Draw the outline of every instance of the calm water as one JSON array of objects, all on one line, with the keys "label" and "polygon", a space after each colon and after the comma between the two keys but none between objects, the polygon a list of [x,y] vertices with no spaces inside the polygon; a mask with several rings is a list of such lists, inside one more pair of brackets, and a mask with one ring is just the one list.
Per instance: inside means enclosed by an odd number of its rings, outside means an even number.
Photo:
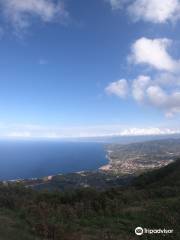
[{"label": "calm water", "polygon": [[0,141],[0,180],[14,179],[21,178],[26,178],[39,177],[61,173],[74,172],[84,170],[93,170],[107,163],[107,159],[105,157],[105,152],[104,145],[99,143],[87,143],[53,142],[32,142],[8,141],[4,142]]}]

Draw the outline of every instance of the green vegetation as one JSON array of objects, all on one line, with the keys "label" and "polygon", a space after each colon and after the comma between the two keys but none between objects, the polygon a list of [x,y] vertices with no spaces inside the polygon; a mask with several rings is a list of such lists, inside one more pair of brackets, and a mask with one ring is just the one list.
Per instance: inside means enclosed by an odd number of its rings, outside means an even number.
[{"label": "green vegetation", "polygon": [[180,156],[180,138],[176,139],[171,139],[157,140],[142,142],[126,144],[109,144],[107,147],[108,153],[108,157],[110,161],[109,164],[110,166],[108,171],[114,173],[124,175],[133,174],[138,175],[141,173],[157,168],[163,167],[167,165],[172,162]]},{"label": "green vegetation", "polygon": [[22,181],[26,186],[30,186],[29,185],[33,188],[37,190],[48,190],[52,191],[56,190],[67,191],[72,191],[81,188],[93,188],[101,190],[104,190],[109,188],[116,187],[122,185],[126,185],[132,180],[134,176],[129,175],[127,176],[119,176],[119,175],[101,171],[93,171],[89,172],[73,173],[68,174],[58,175],[53,176],[51,180],[47,181],[39,180],[40,179],[31,181],[27,180]]},{"label": "green vegetation", "polygon": [[[180,161],[179,160],[161,169],[146,173],[136,178],[130,187],[118,187],[104,191],[99,191],[89,188],[66,192],[52,191],[54,192],[32,190],[28,188],[24,188],[21,184],[17,185],[9,184],[8,186],[0,185],[0,239],[5,240],[29,240],[33,239],[42,240],[123,240],[148,239],[162,239],[175,240],[180,238]],[[141,237],[135,236],[134,229],[138,226],[157,229],[160,228],[174,229],[174,233],[166,236],[160,235],[150,235],[146,234]]]}]

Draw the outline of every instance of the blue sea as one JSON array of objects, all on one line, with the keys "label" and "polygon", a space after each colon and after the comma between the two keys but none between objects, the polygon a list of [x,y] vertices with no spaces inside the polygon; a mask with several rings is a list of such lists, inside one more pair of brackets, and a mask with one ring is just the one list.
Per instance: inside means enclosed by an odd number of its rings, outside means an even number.
[{"label": "blue sea", "polygon": [[0,141],[0,180],[9,180],[23,178],[33,178],[46,176],[50,175],[54,175],[60,173],[64,173],[75,172],[85,170],[94,170],[107,163],[106,154],[104,146],[102,143],[74,142],[63,142],[41,141]]}]

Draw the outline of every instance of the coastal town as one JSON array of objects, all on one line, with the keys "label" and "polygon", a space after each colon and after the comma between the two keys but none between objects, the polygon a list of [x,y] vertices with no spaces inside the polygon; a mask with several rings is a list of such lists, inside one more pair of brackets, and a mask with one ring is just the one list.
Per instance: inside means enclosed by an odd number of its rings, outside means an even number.
[{"label": "coastal town", "polygon": [[107,157],[110,162],[106,165],[101,167],[100,170],[110,172],[115,174],[124,175],[133,174],[137,175],[145,171],[163,167],[169,164],[175,160],[180,154],[180,139],[168,139],[166,140],[161,140],[151,141],[139,143],[125,144],[127,145],[119,144],[111,144],[107,146]]}]

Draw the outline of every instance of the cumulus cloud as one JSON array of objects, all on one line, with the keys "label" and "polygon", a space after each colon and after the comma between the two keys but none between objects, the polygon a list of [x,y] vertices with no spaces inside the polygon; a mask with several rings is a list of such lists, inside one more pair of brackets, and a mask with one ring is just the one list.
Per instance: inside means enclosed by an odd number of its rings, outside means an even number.
[{"label": "cumulus cloud", "polygon": [[132,95],[135,100],[142,103],[147,103],[155,107],[162,109],[168,117],[180,112],[180,76],[178,68],[180,67],[180,61],[175,59],[168,53],[168,49],[173,42],[169,39],[156,39],[140,38],[132,45],[131,49],[131,53],[129,57],[130,61],[136,65],[138,64],[150,66],[155,69],[156,69],[157,73],[155,76],[140,76],[132,81]]},{"label": "cumulus cloud", "polygon": [[176,60],[172,58],[168,52],[168,48],[171,46],[172,42],[171,40],[166,38],[156,39],[151,39],[143,37],[139,39],[132,45],[131,49],[131,53],[129,57],[128,58],[129,61],[135,64],[141,64],[148,65],[158,70],[163,70],[171,72],[173,72],[177,71],[177,70],[180,65],[180,64],[179,60]]},{"label": "cumulus cloud", "polygon": [[175,91],[169,94],[162,89],[161,87],[157,86],[152,86],[147,89],[147,96],[152,105],[156,106],[156,107],[164,109],[165,113],[167,117],[173,117],[175,113],[180,113],[180,89],[179,91]]},{"label": "cumulus cloud", "polygon": [[151,78],[151,80],[144,90],[144,97],[142,101],[143,103],[148,104],[156,108],[160,109],[165,113],[166,117],[173,117],[175,114],[180,113],[180,89],[178,85],[177,84],[170,90],[163,84],[158,83],[156,79],[152,80]]},{"label": "cumulus cloud", "polygon": [[157,83],[158,84],[165,87],[171,88],[176,87],[180,87],[180,74],[178,73],[173,73],[163,72],[159,72],[161,73],[157,73],[155,77],[155,80]]},{"label": "cumulus cloud", "polygon": [[175,22],[176,21],[180,19],[180,0],[105,0],[109,2],[113,10],[125,10],[134,21],[139,21],[141,20],[146,22],[157,23],[165,23],[169,21]]},{"label": "cumulus cloud", "polygon": [[[151,106],[161,110],[165,113],[166,117],[173,117],[175,114],[180,113],[180,88],[177,82],[171,90],[167,89],[165,85],[160,83],[157,78],[152,79],[150,76],[145,75],[141,75],[136,78],[137,79],[129,80],[124,80],[125,83],[129,82],[128,88],[126,89],[125,94],[124,94],[123,90],[121,93],[122,87],[118,88],[119,82],[119,81],[111,83],[110,83],[106,89],[106,92],[110,93],[122,98],[125,98],[125,96],[128,96],[135,100],[138,103]],[[119,91],[120,88],[120,93]]]},{"label": "cumulus cloud", "polygon": [[151,82],[151,78],[148,76],[140,75],[138,78],[133,81],[132,86],[132,95],[136,101],[141,102],[143,102],[145,97],[145,91],[147,87]]},{"label": "cumulus cloud", "polygon": [[162,88],[156,85],[157,86],[152,86],[148,87],[146,92],[147,94],[147,96],[150,102],[154,105],[158,107],[162,107],[168,105],[168,96]]},{"label": "cumulus cloud", "polygon": [[45,22],[49,22],[62,18],[67,17],[68,15],[63,6],[60,2],[56,3],[54,1],[46,0],[0,0],[1,9],[6,21],[10,22],[16,29],[24,29],[28,27],[31,23],[31,17],[35,17],[40,19],[41,21]]},{"label": "cumulus cloud", "polygon": [[126,98],[128,94],[128,84],[127,80],[123,79],[120,79],[120,80],[113,82],[108,85],[105,90],[108,94],[113,95],[115,95],[121,98]]},{"label": "cumulus cloud", "polygon": [[169,39],[149,39],[143,37],[134,42],[131,48],[131,52],[127,59],[134,65],[150,66],[151,70],[148,75],[140,75],[133,79],[122,79],[116,82],[110,83],[105,89],[108,94],[113,94],[121,98],[130,97],[138,103],[145,105],[149,105],[163,111],[167,117],[171,117],[180,112],[180,72],[178,68],[180,67],[180,60],[175,60],[168,52],[168,47],[170,47],[173,41]]},{"label": "cumulus cloud", "polygon": [[131,17],[132,15],[136,21],[141,20],[154,23],[165,23],[168,21],[174,21],[180,18],[180,1],[178,0],[136,0],[128,7],[128,11]]},{"label": "cumulus cloud", "polygon": [[[173,75],[168,74],[167,76],[166,74],[164,79],[168,82],[168,85],[161,80],[159,80],[157,76],[149,81],[145,88],[143,88],[144,94],[144,98],[141,100],[146,104],[150,104],[150,105],[159,109],[163,110],[167,118],[168,117],[173,117],[175,114],[180,113],[180,86],[178,81],[175,82],[174,80],[175,76]],[[169,81],[167,78],[169,75]],[[171,82],[172,79],[174,82]],[[133,82],[136,81],[135,79]]]}]

